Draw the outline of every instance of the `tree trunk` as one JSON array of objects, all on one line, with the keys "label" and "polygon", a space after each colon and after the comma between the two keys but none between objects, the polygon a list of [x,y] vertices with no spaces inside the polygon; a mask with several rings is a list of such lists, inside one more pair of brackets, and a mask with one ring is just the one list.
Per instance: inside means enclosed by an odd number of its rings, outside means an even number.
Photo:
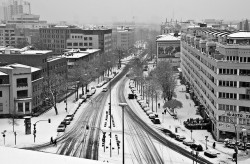
[{"label": "tree trunk", "polygon": [[151,94],[152,99],[152,103],[151,101],[152,105],[152,112],[154,112],[153,109],[153,88],[151,93],[152,95]]},{"label": "tree trunk", "polygon": [[58,112],[56,104],[55,103],[54,107],[56,115],[58,115]]},{"label": "tree trunk", "polygon": [[157,111],[157,93],[155,98],[156,100],[156,113]]}]

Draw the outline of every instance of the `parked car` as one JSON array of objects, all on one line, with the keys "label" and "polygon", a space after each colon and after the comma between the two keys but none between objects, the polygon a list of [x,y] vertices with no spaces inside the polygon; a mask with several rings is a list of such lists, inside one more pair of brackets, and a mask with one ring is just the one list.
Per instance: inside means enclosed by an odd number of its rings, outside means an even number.
[{"label": "parked car", "polygon": [[156,119],[151,119],[154,124],[160,124],[161,123],[159,118],[154,118]]},{"label": "parked car", "polygon": [[211,158],[216,158],[217,157],[217,153],[215,151],[211,150],[206,150],[205,152],[204,150],[204,155]]},{"label": "parked car", "polygon": [[198,146],[198,144],[194,143],[190,145],[190,148],[196,150]]},{"label": "parked car", "polygon": [[87,94],[87,98],[90,98],[92,96],[91,92],[88,92]]},{"label": "parked car", "polygon": [[74,115],[73,114],[69,114],[65,117],[68,118],[69,118],[70,121],[72,121],[74,117]]},{"label": "parked car", "polygon": [[135,97],[135,95],[133,94],[128,94],[128,99],[134,99]]},{"label": "parked car", "polygon": [[181,141],[181,142],[186,139],[186,137],[182,135],[177,135],[176,138],[177,141]]},{"label": "parked car", "polygon": [[107,88],[103,88],[102,92],[107,92],[109,90]]},{"label": "parked car", "polygon": [[57,129],[57,132],[64,132],[66,127],[65,126],[64,124],[60,124]]},{"label": "parked car", "polygon": [[66,117],[64,120],[66,123],[66,125],[69,125],[71,122],[70,118]]},{"label": "parked car", "polygon": [[143,107],[144,112],[146,112],[150,110],[150,108],[149,107],[145,107],[144,109]]},{"label": "parked car", "polygon": [[60,123],[63,124],[66,128],[68,124],[67,124],[65,120],[64,120]]},{"label": "parked car", "polygon": [[148,111],[145,113],[149,116],[150,114],[154,114],[153,113],[152,111]]},{"label": "parked car", "polygon": [[190,146],[195,142],[193,140],[189,140],[185,139],[184,141],[183,139],[183,144],[189,146]]},{"label": "parked car", "polygon": [[96,87],[98,88],[102,87],[102,82],[100,82]]},{"label": "parked car", "polygon": [[154,113],[153,113],[149,115],[150,120],[151,119],[155,119],[156,118]]},{"label": "parked car", "polygon": [[96,90],[96,88],[95,87],[91,87],[90,90],[90,91],[92,95],[95,94]]}]

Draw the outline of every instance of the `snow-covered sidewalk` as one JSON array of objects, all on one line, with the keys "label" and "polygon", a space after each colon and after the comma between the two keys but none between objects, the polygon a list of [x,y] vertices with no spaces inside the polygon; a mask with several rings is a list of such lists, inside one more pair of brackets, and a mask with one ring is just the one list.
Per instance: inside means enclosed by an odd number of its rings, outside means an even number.
[{"label": "snow-covered sidewalk", "polygon": [[[75,93],[73,94],[67,98],[67,111],[67,113],[65,109],[66,107],[66,103],[63,101],[59,103],[57,103],[58,115],[55,114],[55,111],[53,107],[51,108],[43,114],[37,117],[32,117],[31,120],[31,134],[26,135],[25,130],[24,119],[15,119],[15,123],[14,130],[16,133],[16,146],[15,143],[15,136],[13,130],[12,122],[11,119],[5,118],[7,119],[0,119],[0,132],[6,131],[4,139],[3,136],[0,136],[0,146],[4,145],[10,147],[28,147],[30,146],[44,143],[49,142],[51,137],[56,138],[56,137],[61,134],[57,132],[57,128],[59,124],[63,121],[67,114],[72,113],[73,113],[82,101],[82,99],[77,99],[79,100],[75,101],[76,94]],[[34,144],[33,128],[33,124],[40,120],[49,120],[47,119],[51,119],[51,123],[48,123],[48,121],[42,121],[37,123],[36,126],[36,135],[35,142]],[[89,90],[92,86],[96,87],[97,85],[97,79],[88,84],[88,85]],[[85,106],[89,103],[89,102],[88,98],[87,101],[81,105],[80,109],[83,110]],[[103,88],[96,88],[96,92],[94,96],[101,92]],[[118,70],[115,66],[112,71],[120,72],[121,70],[122,69]],[[82,88],[79,88],[78,91],[79,95],[82,94]],[[110,72],[110,77],[114,77],[112,76]],[[124,60],[128,60],[130,58],[128,58]],[[77,114],[79,113],[81,112],[77,112]],[[68,127],[69,126],[67,126],[66,131]]]}]

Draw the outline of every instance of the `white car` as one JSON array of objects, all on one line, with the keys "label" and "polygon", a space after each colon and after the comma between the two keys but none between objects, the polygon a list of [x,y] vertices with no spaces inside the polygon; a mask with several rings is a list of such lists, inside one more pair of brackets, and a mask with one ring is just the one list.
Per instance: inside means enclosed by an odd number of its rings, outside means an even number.
[{"label": "white car", "polygon": [[96,90],[96,88],[95,87],[91,87],[91,93],[94,94],[95,94]]}]

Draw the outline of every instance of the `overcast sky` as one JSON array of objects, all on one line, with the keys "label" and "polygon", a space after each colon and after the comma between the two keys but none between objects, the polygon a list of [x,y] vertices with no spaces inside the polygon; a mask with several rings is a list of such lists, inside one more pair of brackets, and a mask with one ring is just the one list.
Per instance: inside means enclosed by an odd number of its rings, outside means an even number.
[{"label": "overcast sky", "polygon": [[[31,4],[32,13],[40,15],[42,19],[50,22],[67,21],[72,21],[81,23],[88,22],[95,22],[100,23],[110,21],[131,21],[134,17],[136,21],[162,23],[167,17],[169,21],[172,18],[180,20],[180,19],[185,20],[189,19],[202,20],[207,18],[211,18],[229,20],[240,20],[249,18],[250,12],[250,0],[180,0],[28,0]],[[0,0],[1,3],[5,0]]]}]

